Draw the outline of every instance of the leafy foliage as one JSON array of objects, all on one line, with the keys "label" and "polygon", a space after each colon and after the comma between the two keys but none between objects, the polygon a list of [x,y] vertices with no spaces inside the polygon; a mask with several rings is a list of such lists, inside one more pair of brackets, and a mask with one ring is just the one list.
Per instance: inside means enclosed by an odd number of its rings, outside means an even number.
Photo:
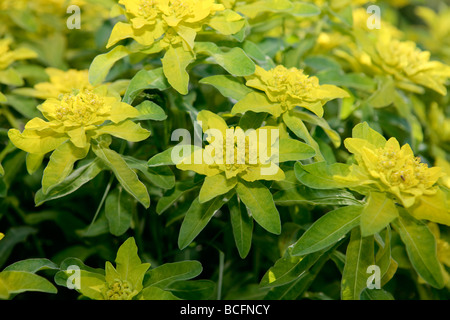
[{"label": "leafy foliage", "polygon": [[[248,0],[177,0],[27,1],[0,1],[0,299],[66,298],[100,300],[305,299],[380,300],[405,299],[450,299],[450,97],[448,93],[450,73],[450,8],[440,1],[374,1],[382,15],[370,12],[368,0]],[[70,29],[67,5],[81,6],[81,29]]]}]

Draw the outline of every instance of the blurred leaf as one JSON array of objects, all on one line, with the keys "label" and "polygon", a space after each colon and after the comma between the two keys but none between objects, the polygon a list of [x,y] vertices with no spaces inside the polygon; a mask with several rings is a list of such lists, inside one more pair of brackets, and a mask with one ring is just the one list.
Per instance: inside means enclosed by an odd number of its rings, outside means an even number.
[{"label": "blurred leaf", "polygon": [[37,229],[27,226],[19,226],[17,227],[13,227],[9,228],[4,237],[0,242],[0,267],[4,265],[7,260],[13,249],[16,245],[25,241],[29,236],[37,233]]}]

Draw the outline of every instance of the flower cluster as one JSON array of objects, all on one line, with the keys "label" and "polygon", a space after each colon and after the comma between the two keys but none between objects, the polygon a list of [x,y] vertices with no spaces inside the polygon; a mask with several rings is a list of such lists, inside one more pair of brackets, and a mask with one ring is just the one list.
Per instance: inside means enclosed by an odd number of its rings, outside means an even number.
[{"label": "flower cluster", "polygon": [[144,46],[150,46],[156,43],[160,43],[163,48],[167,46],[182,43],[185,51],[192,51],[194,46],[194,41],[197,33],[202,29],[204,25],[209,25],[223,34],[232,34],[240,30],[241,26],[236,30],[232,28],[228,29],[224,24],[243,19],[238,14],[231,11],[226,11],[226,19],[220,22],[216,19],[216,13],[226,10],[222,4],[217,4],[212,0],[203,0],[199,1],[187,0],[120,0],[119,3],[125,6],[125,12],[128,22],[120,22],[116,24],[111,34],[107,47],[109,47],[121,40],[127,38],[132,38],[140,44]]},{"label": "flower cluster", "polygon": [[323,117],[323,105],[327,102],[333,99],[347,97],[349,93],[333,85],[320,85],[317,77],[306,75],[303,70],[295,68],[289,68],[279,65],[268,71],[258,66],[254,74],[246,78],[247,80],[246,85],[264,92],[265,98],[258,93],[251,93],[237,103],[232,109],[232,113],[244,113],[245,111],[264,112],[271,113],[274,117],[278,117],[284,113],[291,110],[297,106],[302,107],[311,111],[319,117]]}]

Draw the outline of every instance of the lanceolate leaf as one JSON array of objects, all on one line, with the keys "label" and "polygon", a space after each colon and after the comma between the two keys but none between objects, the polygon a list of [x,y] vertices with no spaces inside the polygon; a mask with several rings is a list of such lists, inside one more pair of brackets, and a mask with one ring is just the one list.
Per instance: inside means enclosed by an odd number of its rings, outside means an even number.
[{"label": "lanceolate leaf", "polygon": [[367,285],[367,281],[370,275],[367,271],[368,267],[374,264],[374,240],[373,236],[361,237],[360,229],[357,227],[352,230],[349,244],[348,245],[346,253],[346,261],[342,276],[341,289],[341,298],[344,300],[359,300],[361,292]]},{"label": "lanceolate leaf", "polygon": [[316,221],[301,237],[293,246],[292,254],[301,256],[307,254],[323,249],[337,242],[351,230],[359,225],[360,216],[363,208],[362,206],[346,206],[327,213]]},{"label": "lanceolate leaf", "polygon": [[235,78],[235,77],[227,75],[216,75],[201,79],[199,82],[203,84],[208,84],[213,86],[224,96],[231,99],[238,101],[245,97],[249,93],[253,91]]},{"label": "lanceolate leaf", "polygon": [[201,273],[203,269],[201,263],[197,261],[180,261],[182,262],[169,263],[159,266],[148,271],[146,275],[144,283],[144,287],[155,286],[164,289],[176,281],[187,280],[194,278]]},{"label": "lanceolate leaf", "polygon": [[135,207],[135,203],[129,194],[123,191],[121,187],[118,187],[108,194],[105,204],[105,214],[109,224],[110,231],[114,236],[119,236],[126,232],[129,228],[131,224],[133,211]]},{"label": "lanceolate leaf", "polygon": [[233,198],[229,201],[228,206],[230,211],[230,215],[234,238],[240,256],[243,260],[247,256],[249,252],[251,247],[253,228],[253,219],[249,215],[246,208],[243,203],[238,201],[238,197],[233,195]]},{"label": "lanceolate leaf", "polygon": [[372,235],[380,231],[384,228],[393,220],[398,216],[398,211],[395,204],[391,199],[387,197],[385,193],[371,192],[368,201],[363,210],[361,216],[361,230],[362,236]]},{"label": "lanceolate leaf", "polygon": [[75,170],[62,182],[57,186],[53,188],[46,194],[43,193],[42,190],[38,190],[35,196],[36,207],[47,201],[55,199],[60,198],[78,190],[81,186],[88,182],[97,176],[105,167],[100,159],[95,159],[81,166]]},{"label": "lanceolate leaf", "polygon": [[140,202],[144,207],[148,208],[150,204],[150,198],[148,194],[147,190],[145,186],[138,178],[135,172],[132,170],[130,168],[120,154],[108,148],[103,147],[99,145],[93,145],[93,151],[104,163],[107,166],[113,171],[116,177],[127,192],[128,192]]},{"label": "lanceolate leaf", "polygon": [[273,201],[272,195],[268,189],[261,183],[257,181],[253,182],[250,182],[240,179],[236,186],[236,190],[242,202],[246,205],[255,221],[268,231],[275,234],[279,234],[281,231],[281,225],[279,213]]},{"label": "lanceolate leaf", "polygon": [[204,228],[217,211],[223,206],[228,199],[225,197],[217,197],[214,199],[204,203],[200,203],[198,196],[192,203],[192,204],[186,213],[183,221],[181,227],[178,239],[178,245],[181,250],[188,246],[197,236]]},{"label": "lanceolate leaf", "polygon": [[426,225],[422,222],[415,219],[404,212],[400,211],[400,217],[393,222],[394,228],[399,234],[406,248],[408,256],[414,268],[421,277],[432,286],[438,288],[442,288],[444,285],[444,279],[442,273],[440,264],[437,258],[436,240],[434,236]]}]

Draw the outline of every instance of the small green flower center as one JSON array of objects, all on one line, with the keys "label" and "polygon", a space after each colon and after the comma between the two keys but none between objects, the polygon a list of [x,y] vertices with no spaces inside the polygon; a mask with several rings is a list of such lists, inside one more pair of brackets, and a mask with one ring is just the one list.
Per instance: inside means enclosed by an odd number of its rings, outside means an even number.
[{"label": "small green flower center", "polygon": [[106,300],[131,300],[131,298],[135,295],[132,295],[133,291],[131,284],[128,281],[124,280],[116,279],[114,282],[108,285],[108,288],[104,294]]}]

